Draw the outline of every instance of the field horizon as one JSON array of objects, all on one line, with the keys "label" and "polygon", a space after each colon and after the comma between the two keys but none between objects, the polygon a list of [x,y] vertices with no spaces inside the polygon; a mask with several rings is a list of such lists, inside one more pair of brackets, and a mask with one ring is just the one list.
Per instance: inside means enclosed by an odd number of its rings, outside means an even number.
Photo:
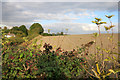
[{"label": "field horizon", "polygon": [[[67,51],[65,50],[70,51],[74,49],[77,49],[77,47],[81,47],[82,44],[86,44],[91,41],[94,41],[95,39],[93,36],[93,34],[74,34],[72,35],[58,36],[42,36],[40,35],[31,40],[31,41],[35,42],[33,41],[37,39],[36,45],[37,43],[37,45],[41,44],[41,40],[42,42],[42,46],[46,43],[48,43],[53,46],[53,50],[55,50],[59,47],[60,47],[64,50]],[[111,34],[109,33],[105,33],[101,34],[102,39],[103,43],[103,44],[105,47],[103,48],[107,48],[109,46],[107,46],[109,43],[108,36],[109,38]],[[117,41],[118,43],[118,37],[119,33],[114,33],[113,36],[113,43],[114,41],[115,45],[118,45]],[[96,39],[96,43],[98,43],[96,45],[100,45],[99,42],[100,44],[100,40],[98,36]],[[41,46],[41,50],[44,50],[43,46],[42,48]],[[94,43],[91,47],[93,48],[94,47]]]}]

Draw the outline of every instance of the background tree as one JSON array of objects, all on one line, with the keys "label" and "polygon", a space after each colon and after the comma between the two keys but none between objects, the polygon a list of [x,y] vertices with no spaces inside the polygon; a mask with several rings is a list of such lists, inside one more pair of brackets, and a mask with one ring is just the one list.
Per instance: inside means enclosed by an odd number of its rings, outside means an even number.
[{"label": "background tree", "polygon": [[4,29],[5,30],[8,28],[5,26]]},{"label": "background tree", "polygon": [[63,32],[61,32],[61,35],[63,35]]},{"label": "background tree", "polygon": [[35,23],[30,26],[30,30],[28,32],[28,39],[30,40],[39,35],[43,33],[44,31],[44,30],[41,25],[42,24],[36,23]]},{"label": "background tree", "polygon": [[5,32],[3,33],[9,33],[10,30],[8,29],[7,28],[5,25],[4,29],[1,30]]},{"label": "background tree", "polygon": [[38,30],[39,28],[39,34],[40,34],[44,32],[43,26],[42,28],[41,24],[37,23],[35,23],[31,25],[30,30],[31,31],[37,28]]},{"label": "background tree", "polygon": [[48,29],[48,34],[50,34],[50,29]]},{"label": "background tree", "polygon": [[28,31],[25,25],[21,25],[19,28],[19,30],[23,32],[25,35],[26,37],[28,35]]},{"label": "background tree", "polygon": [[13,27],[11,30],[10,28],[10,33],[12,33],[16,35],[17,33],[18,30],[19,32],[19,28],[20,27],[17,26]]},{"label": "background tree", "polygon": [[[20,26],[20,28],[17,26],[14,27],[9,31],[19,37],[25,37],[26,35],[22,30]],[[22,28],[23,28],[23,27],[22,26]]]}]

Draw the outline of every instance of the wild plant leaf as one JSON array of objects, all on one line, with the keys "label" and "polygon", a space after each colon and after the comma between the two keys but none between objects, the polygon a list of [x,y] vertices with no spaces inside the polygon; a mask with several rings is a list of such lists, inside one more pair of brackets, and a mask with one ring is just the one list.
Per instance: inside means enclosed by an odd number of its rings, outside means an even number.
[{"label": "wild plant leaf", "polygon": [[114,55],[113,57],[115,59],[116,59]]},{"label": "wild plant leaf", "polygon": [[100,22],[100,24],[106,24],[106,22]]},{"label": "wild plant leaf", "polygon": [[110,30],[110,28],[106,26],[104,26],[104,27],[106,31],[109,30]]},{"label": "wild plant leaf", "polygon": [[94,21],[92,21],[92,23],[97,23]]},{"label": "wild plant leaf", "polygon": [[120,69],[118,69],[114,72],[116,73],[120,72]]},{"label": "wild plant leaf", "polygon": [[95,18],[98,22],[102,20],[101,18]]},{"label": "wild plant leaf", "polygon": [[20,56],[20,58],[23,57],[23,53],[21,53]]},{"label": "wild plant leaf", "polygon": [[111,61],[108,59],[104,59],[104,61]]},{"label": "wild plant leaf", "polygon": [[120,54],[113,52],[112,54],[120,55]]},{"label": "wild plant leaf", "polygon": [[97,68],[97,72],[100,74],[98,75],[102,74],[100,72],[100,70],[97,62],[96,66]]},{"label": "wild plant leaf", "polygon": [[30,56],[32,56],[32,52],[30,52]]},{"label": "wild plant leaf", "polygon": [[97,72],[93,69],[92,70],[94,73],[96,77],[100,79],[100,77]]},{"label": "wild plant leaf", "polygon": [[108,28],[113,28],[115,26],[113,25],[112,25]]},{"label": "wild plant leaf", "polygon": [[97,33],[93,33],[94,37],[98,37],[100,35]]},{"label": "wild plant leaf", "polygon": [[110,57],[106,57],[110,60],[112,59]]},{"label": "wild plant leaf", "polygon": [[94,18],[97,20],[99,18]]},{"label": "wild plant leaf", "polygon": [[108,17],[108,15],[104,15],[107,17]]},{"label": "wild plant leaf", "polygon": [[109,71],[115,74],[115,71],[111,69],[109,69]]},{"label": "wild plant leaf", "polygon": [[103,75],[103,79],[111,74],[112,72],[107,73],[109,74]]}]

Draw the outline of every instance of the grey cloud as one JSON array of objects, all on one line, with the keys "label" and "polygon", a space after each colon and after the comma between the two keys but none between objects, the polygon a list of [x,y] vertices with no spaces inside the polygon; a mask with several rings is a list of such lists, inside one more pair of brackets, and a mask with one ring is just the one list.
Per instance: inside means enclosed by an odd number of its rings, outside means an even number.
[{"label": "grey cloud", "polygon": [[[29,29],[29,27],[33,22],[39,20],[37,21],[48,20],[56,20],[60,22],[70,22],[78,19],[78,16],[84,16],[91,15],[93,11],[117,11],[117,2],[106,2],[108,3],[102,2],[101,3],[95,2],[81,2],[83,3],[75,2],[43,2],[19,2],[21,3],[15,2],[3,2],[2,5],[2,17],[3,23],[4,25],[13,26],[19,26],[23,24],[27,26]],[[69,28],[73,30],[70,30],[70,33],[76,34],[79,33],[83,33],[94,32],[92,31],[85,31],[82,26],[83,26],[83,24],[75,24],[69,23],[71,24],[65,23],[57,23],[53,24],[47,24],[42,26],[46,29],[50,28],[52,31],[53,32],[59,32],[63,29],[61,28]],[[70,13],[73,12],[73,14],[67,14]],[[85,27],[87,25],[85,24],[84,24]],[[59,26],[59,30],[58,28]],[[80,29],[77,29],[78,28]]]},{"label": "grey cloud", "polygon": [[2,24],[2,3],[0,1],[0,24]]},{"label": "grey cloud", "polygon": [[81,0],[3,0],[3,2],[118,2],[120,0],[83,0],[85,1]]},{"label": "grey cloud", "polygon": [[[48,2],[44,3],[40,2],[39,3],[33,2],[23,2],[19,3],[15,2],[3,2],[2,7],[3,9],[2,14],[3,12],[2,18],[3,16],[3,21],[15,21],[24,22],[28,22],[37,18],[41,18],[41,19],[45,18],[45,19],[49,17],[49,19],[52,19],[52,17],[53,16],[53,18],[57,18],[55,17],[54,17],[55,15],[57,16],[56,14],[60,14],[64,16],[65,13],[72,12],[75,14],[82,13],[86,11],[92,11],[96,10],[101,11],[116,11],[117,9],[117,3],[110,3],[112,2],[106,3],[90,3],[92,2],[88,3],[84,2],[80,3],[72,2],[73,3],[69,2],[58,2],[60,3],[56,2]],[[43,14],[45,15],[42,16],[38,16],[42,14]],[[50,16],[47,14],[49,14],[53,14]],[[27,14],[25,13],[26,11],[27,13]]]}]

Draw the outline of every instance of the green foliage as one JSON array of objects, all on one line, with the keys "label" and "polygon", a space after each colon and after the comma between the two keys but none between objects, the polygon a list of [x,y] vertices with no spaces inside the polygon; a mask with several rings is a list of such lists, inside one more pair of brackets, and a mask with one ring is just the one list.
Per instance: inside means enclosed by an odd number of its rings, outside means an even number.
[{"label": "green foliage", "polygon": [[10,47],[6,50],[3,50],[4,55],[3,53],[2,58],[3,56],[2,61],[2,66],[5,66],[3,67],[2,68],[2,75],[3,73],[2,77],[3,79],[6,78],[4,79],[12,78],[10,79],[23,78],[36,78],[36,72],[37,68],[35,67],[37,56],[38,55],[34,53],[33,55],[32,53],[32,57],[30,53],[29,55],[29,51],[32,51],[24,48],[18,48]]},{"label": "green foliage", "polygon": [[115,15],[108,15],[110,16],[106,15],[104,15],[108,18],[111,18]]},{"label": "green foliage", "polygon": [[[117,72],[120,72],[120,71],[119,67],[117,70],[115,70],[116,66],[120,65],[119,64],[115,56],[114,57],[115,53],[113,51],[114,48],[112,47],[114,47],[113,42],[113,29],[112,28],[115,26],[113,25],[112,24],[112,23],[110,19],[111,18],[115,15],[109,15],[111,16],[105,15],[109,20],[111,24],[110,26],[104,26],[105,29],[108,33],[108,29],[109,30],[112,29],[112,32],[111,36],[107,38],[111,41],[112,46],[108,46],[112,48],[110,49],[102,49],[103,45],[101,41],[101,48],[99,47],[97,48],[97,57],[98,55],[100,56],[96,58],[99,58],[95,60],[97,61],[95,62],[97,62],[95,67],[91,69],[93,71],[94,75],[94,77],[98,78],[99,80],[103,80],[111,75],[112,73],[117,75]],[[106,22],[99,22],[102,20],[99,18],[94,18],[97,20],[93,21],[92,22],[98,25],[99,32],[100,34],[100,30],[99,25],[105,23],[106,25]],[[106,55],[109,55],[105,58],[104,59],[104,55],[108,54]],[[102,60],[98,60],[101,59],[99,57],[101,56],[102,56]],[[96,36],[98,35],[94,33],[95,38]],[[112,65],[110,68],[109,65],[110,65],[112,64]],[[102,69],[99,68],[103,67],[102,68]],[[116,54],[118,55],[117,52]],[[99,61],[99,66],[98,64]]]},{"label": "green foliage", "polygon": [[31,40],[36,37],[40,35],[36,33],[33,34],[27,36],[28,41],[29,40]]},{"label": "green foliage", "polygon": [[50,29],[48,29],[48,33],[50,34]]},{"label": "green foliage", "polygon": [[50,54],[45,54],[39,57],[38,62],[38,66],[37,64],[38,70],[38,74],[44,74],[45,73],[47,78],[53,78],[58,79],[63,77],[59,68],[59,65],[57,61],[57,55],[56,55],[52,53],[48,53]]},{"label": "green foliage", "polygon": [[12,28],[11,31],[11,32],[18,31],[19,31],[19,28],[20,27],[16,26]]},{"label": "green foliage", "polygon": [[8,28],[5,26],[4,29],[5,30]]},{"label": "green foliage", "polygon": [[[79,76],[80,76],[80,75],[83,76],[83,75],[80,74],[82,73],[80,72],[84,73],[85,72],[81,66],[80,63],[85,61],[81,58],[73,58],[65,56],[60,56],[58,62],[60,66],[60,69],[65,75],[66,76],[69,78],[75,78]],[[85,65],[84,63],[83,65]]]},{"label": "green foliage", "polygon": [[99,18],[95,18],[95,19],[96,20],[91,22],[94,23],[97,25],[106,24],[106,22],[99,22],[103,19]]},{"label": "green foliage", "polygon": [[19,44],[25,41],[24,40],[24,39],[20,37],[10,37],[10,41],[11,41],[13,45],[15,43]]},{"label": "green foliage", "polygon": [[34,38],[40,34],[43,33],[44,29],[42,27],[39,23],[36,23],[32,24],[29,31],[28,32],[28,39],[30,40]]},{"label": "green foliage", "polygon": [[[16,79],[21,78],[35,78],[40,77],[44,79],[62,79],[66,80],[68,78],[75,78],[81,74],[79,73],[83,71],[79,63],[84,61],[79,58],[73,58],[69,56],[66,56],[66,54],[62,55],[61,56],[56,53],[58,52],[53,52],[49,51],[47,54],[46,52],[48,49],[48,48],[44,48],[46,49],[44,53],[44,50],[43,52],[38,49],[36,49],[37,47],[33,49],[29,49],[24,47],[12,47],[12,46],[8,48],[4,46],[2,50],[2,62],[3,60],[2,66],[5,66],[2,69],[2,78],[4,79],[12,78]],[[49,47],[51,49],[50,45]],[[36,43],[36,40],[35,41]]]},{"label": "green foliage", "polygon": [[61,36],[62,35],[65,33],[61,32]]},{"label": "green foliage", "polygon": [[25,37],[27,35],[21,31],[14,31],[15,34],[16,32],[16,36],[19,37]]},{"label": "green foliage", "polygon": [[[11,78],[15,79],[22,78],[37,78],[39,77],[41,79],[66,79],[64,80],[73,79],[79,79],[82,75],[82,78],[96,78],[101,80],[105,79],[111,75],[112,74],[118,74],[116,73],[120,72],[120,69],[116,69],[119,64],[116,57],[111,54],[115,54],[118,55],[118,53],[114,53],[114,52],[108,49],[101,49],[103,48],[96,45],[97,49],[95,48],[99,57],[96,57],[99,59],[95,59],[96,55],[93,54],[89,55],[89,51],[88,51],[91,45],[92,45],[97,42],[92,41],[84,45],[82,45],[82,48],[78,48],[77,50],[69,51],[64,51],[60,48],[59,48],[54,51],[52,50],[52,46],[49,44],[45,44],[43,47],[46,49],[42,51],[40,49],[41,45],[36,45],[37,39],[34,41],[33,42],[31,48],[26,48],[26,44],[27,46],[29,42],[28,40],[32,39],[40,34],[44,36],[51,36],[53,35],[49,33],[51,32],[45,33],[39,31],[40,29],[40,25],[38,23],[36,23],[32,25],[29,31],[29,36],[27,37],[21,36],[19,35],[24,35],[23,32],[24,34],[23,28],[25,28],[25,26],[24,25],[19,28],[17,27],[12,28],[11,31],[17,35],[17,37],[6,38],[4,34],[8,33],[3,30],[2,31],[2,66],[5,66],[3,67],[2,68],[2,78],[8,79]],[[102,61],[100,58],[101,51],[103,51],[104,54],[101,55],[108,54],[112,55],[109,57],[107,57]],[[102,20],[99,18],[95,18],[96,20],[92,22],[98,25],[105,23],[107,22],[99,22]],[[24,42],[25,40],[25,42],[24,46],[16,46],[16,43],[19,44],[23,42]],[[93,33],[94,37],[98,37],[100,35],[97,33]],[[106,30],[115,27],[112,25],[108,27],[106,27]],[[113,65],[109,67],[108,63],[109,64],[113,64]],[[107,16],[105,17],[111,18],[111,16]],[[110,40],[114,37],[112,36],[111,35]],[[103,70],[103,66],[106,67]],[[104,66],[103,63],[104,61],[105,65]],[[61,34],[59,33],[58,35],[61,35],[62,33]],[[120,42],[117,44],[120,45]],[[38,25],[39,25],[39,27],[37,27]],[[65,30],[68,31],[68,29]]]},{"label": "green foliage", "polygon": [[40,34],[43,36],[53,36],[51,34],[45,33]]},{"label": "green foliage", "polygon": [[52,36],[56,36],[56,34],[54,33],[52,33]]},{"label": "green foliage", "polygon": [[26,35],[26,33],[22,31],[21,26],[20,28],[16,26],[14,27],[10,30],[11,31],[9,32],[14,34],[18,37],[25,37]]},{"label": "green foliage", "polygon": [[40,35],[45,36],[53,36],[64,35],[62,31],[61,33],[56,33],[58,34],[53,33],[51,34],[47,33],[43,33]]},{"label": "green foliage", "polygon": [[26,37],[28,35],[28,31],[25,25],[21,25],[19,28],[19,30],[21,30],[24,34],[25,32]]},{"label": "green foliage", "polygon": [[1,30],[5,32],[3,33],[9,33],[10,31],[10,29],[3,29]]},{"label": "green foliage", "polygon": [[94,37],[98,37],[100,35],[97,33],[93,33]]},{"label": "green foliage", "polygon": [[[41,25],[42,24],[36,23],[35,23],[31,25],[30,28],[30,32],[32,33],[34,32],[33,31],[37,30],[37,33],[40,34],[44,32],[44,30]],[[31,32],[31,31],[32,31],[32,32]]]}]

